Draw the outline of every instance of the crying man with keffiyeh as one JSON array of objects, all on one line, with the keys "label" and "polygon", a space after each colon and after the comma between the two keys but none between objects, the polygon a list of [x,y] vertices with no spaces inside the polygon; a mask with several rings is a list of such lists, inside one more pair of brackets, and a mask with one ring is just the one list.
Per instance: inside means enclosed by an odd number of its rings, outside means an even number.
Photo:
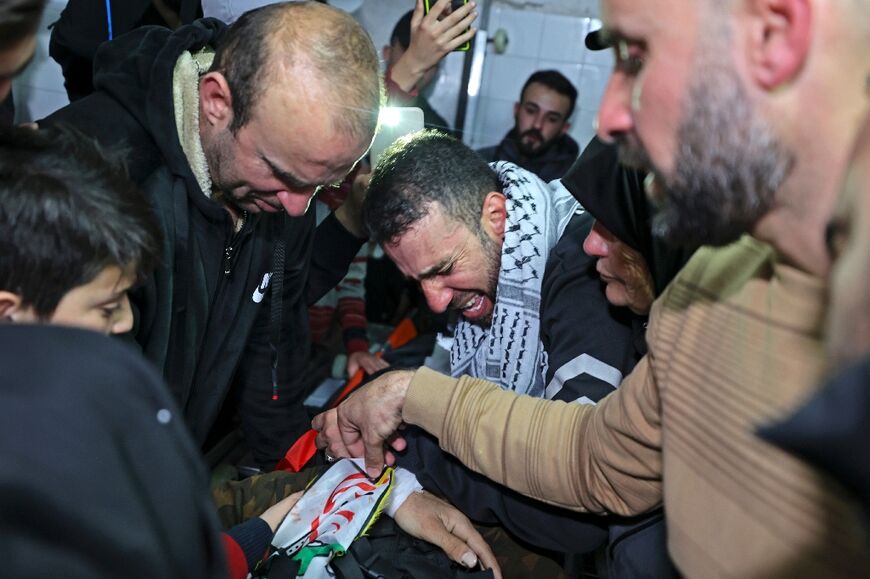
[{"label": "crying man with keffiyeh", "polygon": [[[433,312],[453,310],[459,318],[450,354],[451,372],[484,378],[512,391],[577,404],[594,404],[615,390],[640,357],[634,342],[636,317],[629,308],[609,305],[605,292],[607,274],[596,271],[598,260],[585,254],[582,247],[594,221],[571,196],[594,188],[596,195],[612,194],[612,188],[598,187],[619,174],[595,159],[569,193],[558,180],[549,184],[508,162],[490,165],[457,140],[430,130],[401,138],[384,153],[372,176],[363,212],[372,239],[381,245],[402,272],[419,283]],[[415,426],[402,430],[405,450],[396,454],[397,464],[414,473],[422,486],[439,492],[475,522],[500,525],[520,540],[546,550],[567,553],[591,553],[609,541],[607,520],[560,510],[512,492],[474,472],[440,449],[438,440]],[[438,384],[445,378],[429,370],[412,373],[389,373],[375,380],[370,391],[390,396],[388,384],[411,379]],[[648,565],[650,552],[665,554],[664,540],[640,541],[643,551],[625,550],[619,559]],[[504,568],[519,569],[522,576],[548,576],[528,561],[505,560],[497,545],[492,545]],[[547,449],[540,448],[541,467],[546,466]]]},{"label": "crying man with keffiyeh", "polygon": [[[519,393],[582,404],[595,404],[615,389],[639,358],[633,342],[632,312],[609,305],[595,259],[586,255],[581,247],[594,221],[558,180],[547,184],[533,174],[507,162],[489,164],[457,140],[437,132],[424,131],[401,139],[385,152],[373,173],[363,212],[370,233],[405,275],[419,283],[433,312],[453,311],[459,317],[450,354],[451,373],[484,378]],[[543,549],[572,553],[592,552],[607,542],[609,529],[601,519],[563,512],[518,495],[476,474],[442,452],[433,437],[411,426],[402,433],[408,448],[397,456],[398,464],[414,473],[423,487],[438,491],[476,522],[501,525],[516,537]],[[526,576],[545,576],[537,569],[524,569]],[[503,559],[502,568],[521,564]],[[426,379],[418,372],[415,379]]]},{"label": "crying man with keffiyeh", "polygon": [[631,345],[630,315],[608,305],[594,261],[582,252],[582,243],[593,221],[559,180],[547,184],[533,174],[505,161],[489,165],[455,140],[435,132],[422,132],[397,142],[375,170],[364,213],[371,233],[406,276],[419,282],[431,309],[437,313],[450,309],[459,315],[450,353],[451,374],[467,374],[500,384],[503,388],[538,397],[555,398],[571,402],[595,403],[619,385],[622,376],[636,360]]}]

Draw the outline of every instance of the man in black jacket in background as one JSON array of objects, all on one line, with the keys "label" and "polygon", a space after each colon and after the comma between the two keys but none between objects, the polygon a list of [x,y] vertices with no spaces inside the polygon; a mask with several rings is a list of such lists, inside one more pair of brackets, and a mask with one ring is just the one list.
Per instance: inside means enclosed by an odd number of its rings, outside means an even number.
[{"label": "man in black jacket in background", "polygon": [[561,178],[576,160],[580,152],[578,143],[567,133],[571,126],[570,119],[575,107],[578,94],[577,90],[567,78],[556,70],[542,70],[534,73],[528,78],[522,89],[519,102],[514,105],[515,125],[499,144],[477,151],[488,161],[506,161],[511,162],[535,174],[546,182]]},{"label": "man in black jacket in background", "polygon": [[270,469],[309,424],[302,403],[305,393],[295,386],[295,375],[307,359],[308,339],[306,308],[340,280],[362,243],[363,231],[349,202],[315,229],[314,214],[306,210],[317,188],[341,180],[367,150],[376,126],[381,94],[377,54],[366,32],[346,13],[316,2],[273,4],[245,14],[230,28],[215,19],[203,19],[172,32],[162,27],[143,27],[101,46],[95,60],[95,92],[50,116],[45,122],[70,122],[108,146],[126,149],[130,174],[150,198],[164,230],[164,256],[154,278],[131,297],[138,319],[133,333],[147,355],[163,372],[198,443],[205,446],[226,400],[237,404],[246,440],[258,464]]},{"label": "man in black jacket in background", "polygon": [[142,26],[151,25],[165,26],[174,29],[181,24],[188,24],[196,18],[200,7],[200,0],[68,0],[60,17],[52,26],[49,54],[60,65],[64,78],[64,84],[70,101],[75,101],[93,92],[93,67],[95,53],[100,44]]}]

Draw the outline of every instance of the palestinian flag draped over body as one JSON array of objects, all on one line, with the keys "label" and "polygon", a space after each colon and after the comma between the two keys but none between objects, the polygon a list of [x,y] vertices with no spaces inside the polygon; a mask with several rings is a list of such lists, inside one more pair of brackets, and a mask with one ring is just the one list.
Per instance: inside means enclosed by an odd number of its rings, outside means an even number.
[{"label": "palestinian flag draped over body", "polygon": [[[272,542],[273,553],[257,570],[266,571],[275,565],[278,558],[295,562],[287,569],[295,569],[295,577],[310,579],[335,576],[328,568],[333,558],[343,556],[354,540],[365,532],[375,522],[390,493],[394,480],[394,470],[388,467],[377,480],[371,481],[364,473],[362,459],[345,459],[337,462],[312,483],[278,528]],[[268,576],[255,572],[254,576]],[[288,575],[286,579],[292,579],[293,575]]]}]

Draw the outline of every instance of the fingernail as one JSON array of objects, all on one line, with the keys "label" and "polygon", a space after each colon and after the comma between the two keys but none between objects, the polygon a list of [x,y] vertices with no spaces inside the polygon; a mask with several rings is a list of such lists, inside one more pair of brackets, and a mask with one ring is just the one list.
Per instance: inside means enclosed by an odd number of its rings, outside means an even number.
[{"label": "fingernail", "polygon": [[468,568],[472,568],[477,565],[478,560],[475,554],[469,551],[464,554],[461,559],[461,563]]}]

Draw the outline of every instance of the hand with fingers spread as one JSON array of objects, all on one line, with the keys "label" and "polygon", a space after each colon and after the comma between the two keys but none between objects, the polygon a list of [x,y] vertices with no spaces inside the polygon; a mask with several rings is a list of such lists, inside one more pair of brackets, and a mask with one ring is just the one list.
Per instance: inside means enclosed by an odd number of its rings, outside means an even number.
[{"label": "hand with fingers spread", "polygon": [[395,521],[404,531],[417,538],[425,540],[438,546],[454,561],[470,569],[480,564],[484,569],[492,569],[496,579],[501,579],[501,572],[492,550],[467,517],[450,504],[426,492],[418,492],[410,495],[395,514]]},{"label": "hand with fingers spread", "polygon": [[477,31],[471,25],[477,16],[476,3],[470,2],[451,12],[447,11],[451,5],[450,0],[439,0],[432,5],[429,13],[425,14],[422,0],[417,0],[411,22],[411,37],[409,47],[396,62],[391,71],[391,78],[403,91],[412,92],[426,72],[436,66],[451,51],[471,40]]},{"label": "hand with fingers spread", "polygon": [[365,457],[367,473],[373,478],[382,471],[384,464],[394,464],[393,454],[385,451],[384,444],[388,443],[394,450],[402,450],[405,446],[404,440],[394,434],[402,423],[402,409],[407,391],[414,371],[398,370],[385,373],[355,392],[335,409],[317,415],[312,422],[312,428],[318,432],[317,443],[318,448],[326,448],[332,456]]}]

